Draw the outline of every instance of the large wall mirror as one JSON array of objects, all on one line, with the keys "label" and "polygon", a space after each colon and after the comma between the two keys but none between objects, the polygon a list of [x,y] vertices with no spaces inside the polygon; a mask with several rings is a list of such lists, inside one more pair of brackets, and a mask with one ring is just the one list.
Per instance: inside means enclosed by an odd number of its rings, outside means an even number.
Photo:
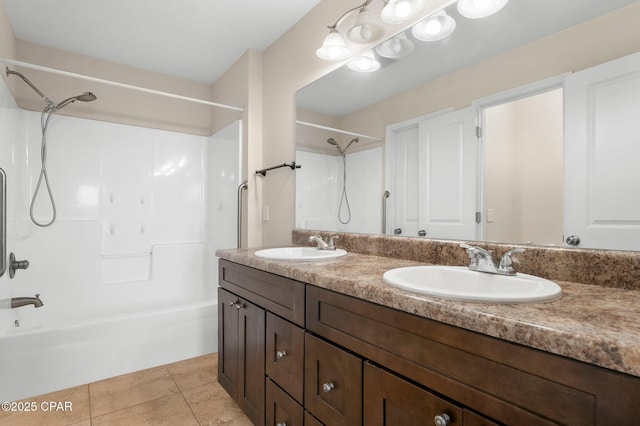
[{"label": "large wall mirror", "polygon": [[455,2],[443,10],[456,22],[454,33],[438,41],[424,41],[409,28],[369,52],[381,65],[375,72],[358,72],[346,64],[297,92],[296,162],[302,165],[296,176],[296,228],[450,239],[478,240],[571,247],[640,250],[640,194],[635,187],[640,180],[640,138],[629,129],[640,114],[640,22],[640,2],[627,0],[550,0],[522,1],[512,0],[496,14],[483,19],[467,19],[458,14]]}]

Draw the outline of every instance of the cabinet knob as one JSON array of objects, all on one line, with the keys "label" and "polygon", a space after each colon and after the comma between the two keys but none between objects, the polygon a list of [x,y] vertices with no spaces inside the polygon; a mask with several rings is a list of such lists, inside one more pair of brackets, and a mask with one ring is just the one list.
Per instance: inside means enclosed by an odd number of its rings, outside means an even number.
[{"label": "cabinet knob", "polygon": [[238,310],[243,309],[241,308],[246,308],[247,305],[244,303],[238,301],[237,303],[236,301],[236,305],[235,305]]},{"label": "cabinet knob", "polygon": [[236,303],[237,302],[231,301],[229,301],[229,306],[233,307]]},{"label": "cabinet knob", "polygon": [[287,423],[285,422],[280,422],[275,425],[277,426],[287,426]]},{"label": "cabinet knob", "polygon": [[450,425],[451,418],[446,414],[444,413],[442,414],[436,415],[434,418],[434,422],[435,426],[446,426]]},{"label": "cabinet knob", "polygon": [[331,382],[327,383],[324,383],[322,386],[323,392],[328,393],[332,391],[335,387],[335,385]]},{"label": "cabinet knob", "polygon": [[276,353],[276,357],[277,359],[281,359],[285,357],[287,355],[286,351],[282,350],[283,351],[277,351]]}]

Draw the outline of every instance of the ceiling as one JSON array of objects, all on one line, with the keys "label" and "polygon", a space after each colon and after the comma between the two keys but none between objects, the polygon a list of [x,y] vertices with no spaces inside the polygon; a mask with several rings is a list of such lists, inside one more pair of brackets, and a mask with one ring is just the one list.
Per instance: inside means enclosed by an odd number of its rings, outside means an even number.
[{"label": "ceiling", "polygon": [[[358,110],[395,94],[412,88],[483,60],[579,24],[616,9],[637,2],[633,0],[511,0],[499,13],[484,19],[465,19],[457,12],[455,3],[445,9],[457,22],[456,31],[446,39],[435,42],[420,42],[407,32],[415,47],[411,55],[397,60],[378,57],[383,67],[372,73],[360,73],[343,66],[299,91],[296,97],[298,107],[330,115],[341,116]],[[522,58],[529,61],[535,66],[535,58]]]},{"label": "ceiling", "polygon": [[321,0],[82,0],[2,0],[15,34],[16,38],[41,45],[144,69],[202,83],[213,83],[249,48],[262,52],[282,35]]}]

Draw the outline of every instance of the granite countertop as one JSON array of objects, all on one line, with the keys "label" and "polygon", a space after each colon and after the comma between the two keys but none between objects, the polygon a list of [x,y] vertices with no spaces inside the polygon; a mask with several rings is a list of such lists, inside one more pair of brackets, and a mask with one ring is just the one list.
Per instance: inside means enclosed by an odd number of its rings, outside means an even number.
[{"label": "granite countertop", "polygon": [[230,261],[286,277],[441,322],[588,363],[640,377],[640,291],[612,288],[561,281],[556,281],[562,288],[563,296],[555,301],[527,304],[505,304],[456,301],[407,292],[386,284],[382,280],[383,272],[393,268],[426,264],[408,260],[354,253],[349,253],[344,257],[323,261],[274,261],[257,258],[253,253],[258,249],[226,249],[215,252],[217,256]]}]

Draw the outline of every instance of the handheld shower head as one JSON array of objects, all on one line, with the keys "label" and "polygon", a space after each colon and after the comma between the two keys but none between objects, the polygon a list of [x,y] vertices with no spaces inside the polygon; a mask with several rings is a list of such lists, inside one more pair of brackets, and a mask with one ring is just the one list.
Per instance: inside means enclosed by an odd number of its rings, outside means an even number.
[{"label": "handheld shower head", "polygon": [[329,138],[328,140],[327,138],[327,143],[336,147],[339,152],[341,156],[345,157],[345,153],[343,149],[338,145],[337,141],[333,138]]},{"label": "handheld shower head", "polygon": [[91,92],[85,92],[81,94],[64,100],[57,104],[55,107],[56,110],[63,108],[69,104],[74,102],[77,101],[86,102],[90,102],[95,100],[98,98]]}]

